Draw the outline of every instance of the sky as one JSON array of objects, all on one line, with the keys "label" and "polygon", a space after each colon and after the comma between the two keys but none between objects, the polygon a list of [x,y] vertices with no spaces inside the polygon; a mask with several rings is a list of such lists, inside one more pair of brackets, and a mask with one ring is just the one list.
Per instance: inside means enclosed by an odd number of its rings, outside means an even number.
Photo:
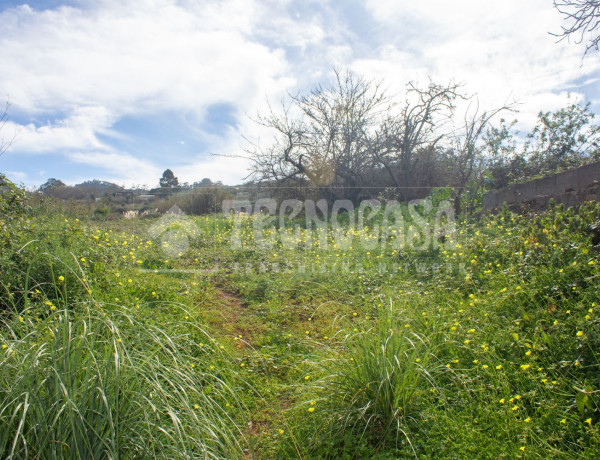
[{"label": "sky", "polygon": [[563,20],[550,0],[453,0],[328,0],[30,0],[0,0],[0,102],[9,101],[9,121],[1,128],[0,139],[15,139],[10,148],[0,158],[0,170],[14,181],[30,187],[39,186],[52,176],[72,185],[92,178],[124,185],[156,186],[163,171],[170,167],[181,182],[194,182],[206,177],[232,185],[241,183],[248,174],[248,162],[240,157],[249,140],[265,147],[272,141],[272,133],[253,120],[271,104],[277,105],[288,94],[298,94],[331,80],[334,68],[348,69],[368,79],[383,80],[389,92],[400,95],[407,82],[464,83],[464,91],[477,97],[482,108],[495,108],[508,102],[518,102],[519,130],[531,129],[539,111],[557,110],[571,102],[591,103],[592,111],[600,113],[600,54],[593,51],[583,58],[586,45],[559,41],[548,32],[559,32]]}]

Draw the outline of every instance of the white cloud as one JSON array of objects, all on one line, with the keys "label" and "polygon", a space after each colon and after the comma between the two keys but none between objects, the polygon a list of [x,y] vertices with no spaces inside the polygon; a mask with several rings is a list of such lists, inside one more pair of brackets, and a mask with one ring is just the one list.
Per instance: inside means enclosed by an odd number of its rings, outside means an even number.
[{"label": "white cloud", "polygon": [[[211,104],[226,103],[234,105],[239,113],[252,113],[264,106],[267,99],[275,99],[294,83],[283,50],[257,41],[253,36],[258,24],[272,14],[267,5],[252,1],[177,2],[164,0],[132,1],[107,1],[90,2],[88,9],[63,7],[53,10],[38,11],[26,6],[6,10],[0,14],[3,29],[0,33],[0,61],[12,63],[4,67],[0,80],[0,93],[8,94],[16,112],[42,119],[62,114],[63,118],[51,123],[38,122],[21,125],[12,123],[5,128],[19,131],[19,140],[11,151],[35,153],[49,152],[69,155],[74,160],[87,162],[117,154],[99,135],[120,136],[111,126],[123,116],[139,117],[162,112],[185,113],[199,124]],[[284,20],[287,42],[300,46],[320,40],[316,35],[322,35],[317,26],[305,29]],[[147,162],[140,159],[136,169],[122,168],[119,174],[137,182],[141,176],[140,167]],[[72,154],[73,149],[84,153]]]},{"label": "white cloud", "polygon": [[14,183],[20,184],[31,185],[29,180],[28,174],[24,172],[20,171],[7,171],[4,173],[6,177]]},{"label": "white cloud", "polygon": [[[547,32],[560,30],[561,18],[548,0],[489,2],[470,0],[416,2],[405,0],[365,0],[366,13],[351,11],[349,15],[339,14],[359,4],[313,1],[239,0],[81,0],[76,7],[37,10],[25,5],[0,12],[0,62],[7,63],[0,74],[0,94],[8,94],[19,117],[37,121],[7,124],[7,129],[19,129],[19,139],[11,151],[22,153],[60,154],[82,165],[104,168],[120,182],[151,184],[160,176],[162,167],[114,143],[127,135],[130,145],[136,143],[132,133],[117,130],[116,123],[124,117],[139,118],[169,112],[190,120],[191,137],[200,138],[210,152],[239,155],[243,136],[269,143],[270,134],[244,117],[265,111],[267,99],[275,105],[287,91],[304,90],[330,76],[332,66],[348,67],[368,77],[383,78],[392,91],[400,91],[407,81],[464,81],[466,92],[477,93],[483,109],[498,106],[510,99],[522,102],[518,116],[524,128],[534,122],[537,111],[555,109],[565,104],[567,92],[581,92],[586,99],[598,100],[599,55],[590,55],[582,62],[583,47],[563,42],[558,44]],[[197,156],[164,159],[181,166],[180,180],[194,181],[206,177],[232,184],[246,176],[246,162],[199,152]],[[203,119],[215,103],[234,106],[235,126],[216,133],[202,131]],[[375,32],[361,36],[350,21],[371,22],[363,29]],[[169,142],[190,145],[179,131]]]},{"label": "white cloud", "polygon": [[[92,177],[119,183],[129,183],[153,185],[153,182],[157,181],[163,171],[146,161],[125,153],[111,152],[91,152],[76,152],[68,154],[68,158],[73,162],[82,164],[90,167],[91,173],[88,178]],[[93,176],[93,168],[100,168],[103,172],[101,177]]]},{"label": "white cloud", "polygon": [[243,178],[248,175],[247,171],[249,164],[247,160],[237,157],[228,157],[212,156],[210,157],[200,158],[190,164],[186,164],[183,168],[173,168],[174,171],[180,170],[177,176],[181,182],[187,182],[191,183],[196,182],[204,178],[209,178],[214,181],[219,180],[228,185],[233,185],[242,183]]},{"label": "white cloud", "polygon": [[20,125],[9,121],[6,126],[7,130],[16,133],[15,141],[8,153],[16,153],[25,152],[32,153],[55,153],[62,149],[78,149],[82,150],[96,149],[107,150],[111,149],[98,139],[98,134],[111,135],[110,127],[113,125],[114,119],[104,107],[79,107],[74,110],[71,116],[54,123],[43,124],[38,126],[32,123],[25,125]]},{"label": "white cloud", "polygon": [[528,119],[536,111],[556,108],[564,104],[568,92],[583,89],[572,85],[574,80],[597,74],[600,67],[600,57],[590,55],[582,62],[583,49],[567,42],[558,43],[548,32],[559,31],[562,19],[559,13],[546,0],[487,2],[472,0],[412,2],[387,0],[369,0],[367,5],[384,29],[388,41],[372,59],[354,62],[356,69],[372,69],[382,76],[396,76],[402,83],[416,77],[422,81],[426,75],[439,82],[453,80],[466,83],[466,91],[477,94],[483,107],[501,106],[507,99],[523,102],[520,109]]},{"label": "white cloud", "polygon": [[213,3],[201,10],[187,10],[168,1],[149,1],[142,5],[138,2],[99,2],[99,6],[86,11],[65,6],[55,10],[36,11],[26,6],[6,11],[0,15],[0,22],[9,24],[0,38],[0,60],[12,63],[4,69],[0,87],[20,110],[43,113],[61,107],[106,106],[113,115],[141,114],[170,109],[197,111],[216,101],[234,102],[243,106],[251,105],[257,94],[281,91],[289,81],[280,79],[287,66],[282,52],[252,41],[244,34],[253,18],[252,2],[225,2],[226,8]]}]

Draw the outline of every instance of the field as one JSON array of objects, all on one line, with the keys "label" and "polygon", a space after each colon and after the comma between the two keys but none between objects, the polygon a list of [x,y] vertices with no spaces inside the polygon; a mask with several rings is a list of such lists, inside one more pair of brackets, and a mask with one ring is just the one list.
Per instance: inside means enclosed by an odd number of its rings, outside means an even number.
[{"label": "field", "polygon": [[543,458],[600,458],[600,254],[597,245],[600,204],[591,202],[577,210],[554,207],[538,215],[516,215],[505,210],[494,216],[481,216],[457,223],[454,236],[422,233],[404,242],[396,232],[382,233],[382,220],[360,230],[346,222],[343,233],[302,228],[302,219],[286,221],[287,231],[272,223],[255,224],[260,216],[228,218],[223,215],[97,220],[51,203],[27,209],[5,208],[0,220],[0,302],[3,324],[0,330],[0,453],[3,458]]}]

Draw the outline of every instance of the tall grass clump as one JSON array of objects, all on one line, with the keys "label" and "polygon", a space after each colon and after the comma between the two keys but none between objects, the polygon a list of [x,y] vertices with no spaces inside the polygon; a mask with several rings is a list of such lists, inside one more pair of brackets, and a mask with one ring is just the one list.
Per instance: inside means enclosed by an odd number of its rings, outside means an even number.
[{"label": "tall grass clump", "polygon": [[30,311],[26,316],[5,317],[0,332],[0,456],[4,458],[85,459],[110,458],[237,458],[243,450],[244,437],[239,428],[242,408],[234,390],[228,383],[232,378],[215,347],[204,346],[202,353],[194,353],[195,344],[183,337],[171,337],[167,331],[142,324],[126,309],[106,313],[98,303],[59,309],[46,318],[36,321]]},{"label": "tall grass clump", "polygon": [[365,449],[365,453],[389,449],[413,455],[411,433],[420,422],[422,407],[429,401],[431,392],[435,392],[435,375],[437,359],[435,355],[435,337],[426,338],[416,333],[396,326],[391,311],[370,330],[348,337],[344,345],[343,358],[334,360],[334,370],[321,389],[326,422],[319,426],[311,448],[313,452],[332,458],[339,458],[348,455],[353,456]]}]

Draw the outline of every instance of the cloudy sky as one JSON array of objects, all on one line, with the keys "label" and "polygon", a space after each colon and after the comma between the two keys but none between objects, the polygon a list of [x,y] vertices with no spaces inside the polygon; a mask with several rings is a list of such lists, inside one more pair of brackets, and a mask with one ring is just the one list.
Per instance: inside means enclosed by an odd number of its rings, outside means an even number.
[{"label": "cloudy sky", "polygon": [[407,81],[464,82],[466,92],[478,95],[481,106],[491,108],[510,100],[519,102],[520,129],[529,128],[540,110],[554,110],[565,105],[568,99],[592,103],[592,109],[600,114],[600,54],[592,52],[583,60],[584,45],[557,41],[548,32],[559,32],[562,19],[549,0],[453,0],[318,0],[30,0],[0,0],[0,99],[10,101],[10,120],[0,133],[0,138],[17,138],[0,160],[0,170],[16,181],[35,187],[53,176],[71,184],[94,178],[125,184],[157,185],[161,172],[170,167],[181,180],[193,182],[206,177],[229,184],[239,183],[247,174],[245,161],[223,157],[241,152],[244,137],[268,144],[270,133],[262,131],[251,119],[270,101],[276,103],[288,92],[296,93],[331,78],[332,68],[350,69],[368,78],[384,79],[391,91],[399,91]]}]

